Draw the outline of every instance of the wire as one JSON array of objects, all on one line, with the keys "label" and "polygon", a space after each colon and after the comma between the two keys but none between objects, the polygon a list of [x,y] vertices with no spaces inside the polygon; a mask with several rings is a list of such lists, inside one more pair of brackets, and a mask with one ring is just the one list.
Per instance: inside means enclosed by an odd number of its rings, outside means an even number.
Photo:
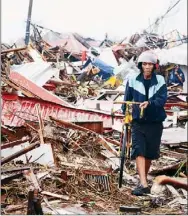
[{"label": "wire", "polygon": [[176,5],[182,0],[178,0],[172,7],[168,9],[166,13],[162,16],[164,18]]},{"label": "wire", "polygon": [[[155,22],[148,26],[150,27],[146,28],[146,30],[150,28],[152,27],[150,26],[153,26],[157,24],[157,22],[161,21],[160,20],[162,21],[167,14],[177,5],[178,5],[181,0],[178,0],[173,6],[168,8],[164,15],[160,16],[162,17],[157,18]],[[158,22],[158,25],[160,24]]]}]

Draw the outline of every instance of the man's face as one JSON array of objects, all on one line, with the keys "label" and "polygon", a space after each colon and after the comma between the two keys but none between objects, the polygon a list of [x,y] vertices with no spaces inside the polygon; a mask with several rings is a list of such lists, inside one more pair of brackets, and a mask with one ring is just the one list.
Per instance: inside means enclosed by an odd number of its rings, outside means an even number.
[{"label": "man's face", "polygon": [[143,72],[146,76],[150,76],[153,70],[154,66],[154,64],[153,63],[143,62],[142,65]]}]

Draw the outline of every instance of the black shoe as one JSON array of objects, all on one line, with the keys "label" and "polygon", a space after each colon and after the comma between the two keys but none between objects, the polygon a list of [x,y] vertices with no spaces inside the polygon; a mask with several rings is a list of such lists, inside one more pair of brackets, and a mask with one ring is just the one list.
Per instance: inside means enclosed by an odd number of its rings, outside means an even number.
[{"label": "black shoe", "polygon": [[133,190],[131,194],[134,195],[138,196],[142,196],[148,194],[150,194],[150,188],[148,187],[143,187],[142,185],[138,187]]}]

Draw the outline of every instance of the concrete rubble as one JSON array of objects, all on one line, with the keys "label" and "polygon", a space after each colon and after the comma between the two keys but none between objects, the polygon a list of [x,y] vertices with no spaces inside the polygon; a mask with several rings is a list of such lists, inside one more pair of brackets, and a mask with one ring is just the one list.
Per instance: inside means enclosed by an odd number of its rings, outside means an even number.
[{"label": "concrete rubble", "polygon": [[[125,85],[129,77],[138,72],[136,65],[136,60],[140,53],[149,49],[165,49],[169,42],[157,35],[144,33],[140,34],[135,34],[130,38],[117,43],[106,39],[100,42],[90,38],[84,38],[78,34],[60,34],[50,31],[44,35],[36,35],[41,26],[33,25],[34,29],[30,44],[26,47],[19,41],[12,46],[1,44],[1,71],[1,99],[2,103],[1,124],[1,214],[40,214],[135,214],[186,214],[188,184],[187,179],[188,175],[186,154],[188,150],[187,141],[187,122],[188,118],[187,107],[187,92],[168,92],[168,100],[165,106],[167,117],[164,123],[164,129],[161,146],[161,156],[159,160],[153,161],[149,176],[149,183],[152,188],[151,195],[140,197],[131,196],[131,190],[139,183],[134,161],[127,160],[124,167],[123,188],[118,188],[122,124],[124,116],[121,111],[121,105],[114,102],[123,101]],[[165,65],[161,65],[157,72],[167,77],[169,69],[175,62],[169,62]]]}]

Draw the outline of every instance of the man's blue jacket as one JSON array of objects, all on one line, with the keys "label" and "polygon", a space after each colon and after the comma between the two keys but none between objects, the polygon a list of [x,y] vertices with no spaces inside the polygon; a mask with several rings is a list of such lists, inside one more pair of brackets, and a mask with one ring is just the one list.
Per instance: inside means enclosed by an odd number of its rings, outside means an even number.
[{"label": "man's blue jacket", "polygon": [[[148,97],[149,104],[147,108],[144,110],[144,114],[142,118],[140,118],[140,110],[139,105],[134,104],[133,107],[133,113],[132,111],[133,120],[135,120],[139,122],[148,123],[160,122],[164,121],[166,117],[166,113],[164,109],[164,106],[167,100],[167,87],[163,76],[159,75],[156,75],[153,71],[151,79],[151,84],[149,88],[149,92]],[[144,79],[142,71],[139,75],[134,76],[130,78],[127,84],[125,91],[124,101],[129,101],[142,102],[146,101],[146,93],[144,83]],[[125,113],[126,105],[122,105],[122,110],[125,115]]]}]

